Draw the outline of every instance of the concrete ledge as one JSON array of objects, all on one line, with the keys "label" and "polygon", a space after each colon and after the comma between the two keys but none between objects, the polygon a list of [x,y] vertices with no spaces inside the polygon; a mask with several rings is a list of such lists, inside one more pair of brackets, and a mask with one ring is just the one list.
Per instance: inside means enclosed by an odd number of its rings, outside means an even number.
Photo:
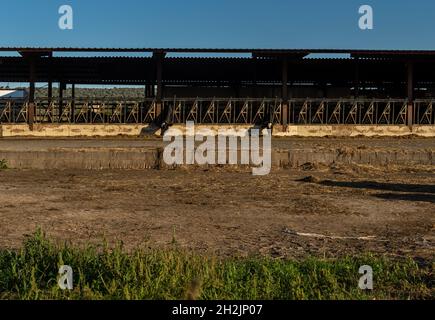
[{"label": "concrete ledge", "polygon": [[[32,131],[27,124],[4,124],[0,126],[0,137],[99,137],[132,136],[137,137],[149,127],[149,125],[143,124],[35,124]],[[290,137],[294,136],[307,137],[349,137],[364,136],[369,137],[380,136],[389,137],[413,135],[423,137],[435,137],[435,126],[415,126],[411,127],[394,125],[389,126],[357,125],[291,125],[286,127],[280,126],[275,126],[273,130],[273,136]],[[226,130],[234,132],[237,135],[245,135],[252,126],[248,125],[203,125],[196,125],[195,130],[201,130],[206,129],[216,133],[220,130]],[[173,125],[170,130],[185,133],[185,126],[181,125]],[[160,134],[159,130],[154,134]]]}]

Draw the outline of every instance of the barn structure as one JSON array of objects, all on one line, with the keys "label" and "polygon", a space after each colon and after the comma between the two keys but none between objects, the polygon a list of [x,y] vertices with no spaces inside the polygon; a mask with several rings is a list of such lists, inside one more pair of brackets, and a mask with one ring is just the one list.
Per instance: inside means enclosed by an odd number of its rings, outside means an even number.
[{"label": "barn structure", "polygon": [[[0,122],[111,123],[180,123],[191,120],[201,123],[238,123],[321,124],[434,125],[433,103],[435,99],[435,51],[268,49],[181,49],[159,48],[11,48],[0,48],[0,82],[29,83],[29,96],[23,104],[12,99],[0,99]],[[112,97],[108,99],[75,97],[76,85],[139,85],[144,87],[144,96],[139,98]],[[47,83],[47,96],[42,99],[35,97],[35,83]],[[63,93],[68,84],[72,89],[72,96],[67,98]],[[59,84],[58,96],[53,97],[53,83]]]}]

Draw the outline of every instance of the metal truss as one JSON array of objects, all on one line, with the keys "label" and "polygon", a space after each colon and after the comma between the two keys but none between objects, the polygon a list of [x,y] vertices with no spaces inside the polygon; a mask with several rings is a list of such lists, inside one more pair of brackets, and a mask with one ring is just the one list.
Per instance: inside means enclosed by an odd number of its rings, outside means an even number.
[{"label": "metal truss", "polygon": [[434,112],[435,100],[418,100],[415,102],[414,115],[415,123],[419,125],[431,125],[435,124],[435,116]]}]

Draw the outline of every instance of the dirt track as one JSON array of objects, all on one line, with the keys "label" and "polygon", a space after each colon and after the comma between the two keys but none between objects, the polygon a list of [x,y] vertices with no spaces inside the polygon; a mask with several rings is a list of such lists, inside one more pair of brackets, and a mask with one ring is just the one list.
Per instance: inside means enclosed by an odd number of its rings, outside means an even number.
[{"label": "dirt track", "polygon": [[[19,248],[25,235],[34,232],[39,225],[51,236],[59,240],[67,239],[77,243],[88,241],[98,242],[104,237],[110,241],[122,240],[129,249],[139,244],[160,248],[173,245],[174,241],[180,246],[200,252],[211,252],[221,255],[244,256],[250,254],[261,254],[275,257],[332,256],[369,252],[434,259],[435,245],[435,172],[433,167],[384,169],[355,166],[320,168],[308,167],[297,170],[277,170],[265,177],[254,177],[247,171],[230,171],[221,169],[121,171],[28,171],[0,170],[0,247]],[[308,177],[307,182],[297,181]]]}]

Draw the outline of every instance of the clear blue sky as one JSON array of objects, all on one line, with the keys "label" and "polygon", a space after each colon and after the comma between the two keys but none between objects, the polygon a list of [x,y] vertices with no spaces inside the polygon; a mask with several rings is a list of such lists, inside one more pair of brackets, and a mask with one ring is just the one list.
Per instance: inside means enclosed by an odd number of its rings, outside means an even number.
[{"label": "clear blue sky", "polygon": [[[371,0],[304,0],[300,1],[280,0],[162,0],[156,1],[134,0],[7,0],[1,2],[0,21],[0,46],[42,46],[117,47],[196,47],[237,48],[304,48],[421,49],[435,49],[435,0]],[[361,31],[358,27],[358,7],[364,4],[371,4],[374,10],[374,31]],[[74,31],[61,31],[58,27],[58,8],[63,4],[73,5],[74,13]]]}]

